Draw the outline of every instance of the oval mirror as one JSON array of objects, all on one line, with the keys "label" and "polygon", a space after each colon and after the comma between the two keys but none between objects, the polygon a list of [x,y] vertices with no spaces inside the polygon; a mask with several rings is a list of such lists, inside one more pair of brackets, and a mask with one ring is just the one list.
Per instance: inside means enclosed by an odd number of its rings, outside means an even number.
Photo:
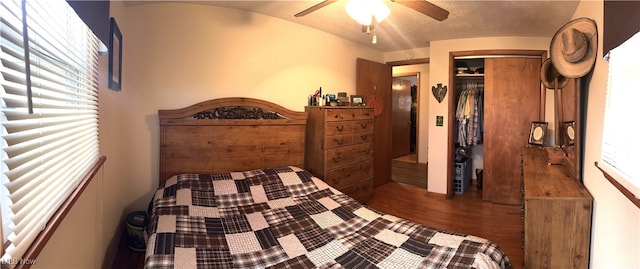
[{"label": "oval mirror", "polygon": [[568,139],[569,138],[572,142],[575,138],[575,131],[573,127],[573,126],[569,125],[571,126],[568,126],[566,131]]}]

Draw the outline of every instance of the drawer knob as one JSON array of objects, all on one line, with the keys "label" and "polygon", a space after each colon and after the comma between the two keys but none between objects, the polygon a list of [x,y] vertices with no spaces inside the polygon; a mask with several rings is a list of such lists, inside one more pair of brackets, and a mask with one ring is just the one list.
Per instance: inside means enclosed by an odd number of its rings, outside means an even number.
[{"label": "drawer knob", "polygon": [[368,125],[367,123],[364,123],[360,124],[362,129],[366,129]]},{"label": "drawer knob", "polygon": [[369,135],[364,134],[366,135],[361,135],[360,138],[361,136],[361,140],[366,141],[368,136]]},{"label": "drawer knob", "polygon": [[338,138],[334,139],[335,141],[338,145],[342,145],[344,142],[344,138],[340,139],[336,139]]},{"label": "drawer knob", "polygon": [[363,152],[365,155],[369,155],[370,154],[370,150],[366,149],[368,150],[363,150]]},{"label": "drawer knob", "polygon": [[340,162],[340,158],[341,160],[340,156],[334,156],[336,157],[332,157],[332,160],[335,162],[333,163],[337,163]]},{"label": "drawer knob", "polygon": [[336,129],[341,132],[344,130],[344,126],[342,125],[340,126],[336,126]]}]

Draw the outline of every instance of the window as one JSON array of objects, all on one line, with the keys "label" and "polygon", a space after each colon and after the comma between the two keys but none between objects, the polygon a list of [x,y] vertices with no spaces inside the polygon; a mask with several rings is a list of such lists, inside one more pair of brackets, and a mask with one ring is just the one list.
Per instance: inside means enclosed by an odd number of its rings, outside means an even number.
[{"label": "window", "polygon": [[640,162],[640,144],[636,139],[638,134],[633,130],[637,130],[637,103],[640,98],[640,91],[638,87],[640,83],[640,51],[636,48],[640,48],[640,32],[616,48],[611,50],[608,55],[609,65],[609,76],[604,121],[601,160],[598,165],[610,181],[624,193],[628,198],[637,203],[640,196],[640,170],[636,167]]},{"label": "window", "polygon": [[0,50],[0,98],[1,148],[2,166],[0,193],[2,209],[2,226],[4,247],[3,264],[15,264],[24,254],[53,215],[79,184],[81,180],[99,159],[98,134],[98,39],[64,0],[31,1],[3,0],[0,5],[1,29]]}]

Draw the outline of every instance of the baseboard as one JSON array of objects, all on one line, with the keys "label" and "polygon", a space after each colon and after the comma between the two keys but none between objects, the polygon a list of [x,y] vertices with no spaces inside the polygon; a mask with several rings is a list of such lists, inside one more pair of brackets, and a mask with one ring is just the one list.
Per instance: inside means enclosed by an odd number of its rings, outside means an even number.
[{"label": "baseboard", "polygon": [[442,200],[447,199],[447,195],[446,194],[433,192],[427,190],[427,196],[435,198],[444,199]]}]

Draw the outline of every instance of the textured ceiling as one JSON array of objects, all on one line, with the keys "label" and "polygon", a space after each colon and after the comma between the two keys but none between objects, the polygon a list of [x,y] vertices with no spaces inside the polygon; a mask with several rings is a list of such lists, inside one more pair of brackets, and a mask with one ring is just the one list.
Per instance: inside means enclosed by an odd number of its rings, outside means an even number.
[{"label": "textured ceiling", "polygon": [[576,9],[579,1],[449,1],[435,0],[431,2],[449,11],[449,18],[440,22],[400,4],[385,0],[386,5],[391,9],[391,16],[376,26],[377,44],[371,44],[371,36],[361,32],[360,26],[346,14],[344,7],[348,0],[341,0],[303,17],[294,17],[295,14],[322,1],[202,1],[196,3],[247,10],[279,18],[318,29],[384,52],[402,50],[429,46],[430,41],[465,38],[499,36],[551,37],[563,25],[570,20]]}]

